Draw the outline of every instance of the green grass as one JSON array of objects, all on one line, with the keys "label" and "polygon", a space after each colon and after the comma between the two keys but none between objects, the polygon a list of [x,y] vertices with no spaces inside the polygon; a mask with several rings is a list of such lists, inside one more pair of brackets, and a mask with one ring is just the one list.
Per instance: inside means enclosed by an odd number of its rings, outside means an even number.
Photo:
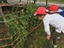
[{"label": "green grass", "polygon": [[[28,40],[27,44],[28,48],[45,48],[46,42],[46,38],[45,34],[46,34],[44,30],[43,24],[40,26],[28,36],[28,38],[27,42]],[[62,35],[60,40],[57,40],[57,43],[58,47],[56,48],[64,48],[64,35]],[[51,25],[51,30],[52,32],[53,28]]]},{"label": "green grass", "polygon": [[64,0],[49,0],[47,1],[59,3],[64,3]]},{"label": "green grass", "polygon": [[43,24],[40,26],[28,36],[28,48],[44,48],[46,44],[45,33],[43,28]]}]

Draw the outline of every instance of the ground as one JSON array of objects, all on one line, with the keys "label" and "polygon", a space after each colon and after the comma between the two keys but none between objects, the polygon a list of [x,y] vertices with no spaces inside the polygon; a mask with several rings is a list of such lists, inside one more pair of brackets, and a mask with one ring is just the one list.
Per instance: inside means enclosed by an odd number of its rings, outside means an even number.
[{"label": "ground", "polygon": [[58,47],[56,48],[64,48],[64,35],[62,35],[60,41],[59,39],[57,45],[58,43]]},{"label": "ground", "polygon": [[[28,36],[28,48],[45,48],[46,42],[46,36],[45,38],[46,34],[44,31],[43,25],[42,25],[40,26],[33,32]],[[58,47],[56,48],[64,48],[64,35],[62,35],[58,41],[57,39],[57,43]],[[51,26],[51,32],[53,30]]]}]

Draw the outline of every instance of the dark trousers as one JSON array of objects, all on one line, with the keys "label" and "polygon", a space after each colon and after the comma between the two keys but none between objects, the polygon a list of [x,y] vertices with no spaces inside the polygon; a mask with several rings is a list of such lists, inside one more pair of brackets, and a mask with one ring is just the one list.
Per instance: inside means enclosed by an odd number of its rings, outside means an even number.
[{"label": "dark trousers", "polygon": [[56,39],[57,41],[57,37],[61,35],[61,33],[59,33],[55,31],[51,33],[51,37],[50,40],[47,40],[47,44],[46,48],[52,48],[52,41],[55,46],[57,44]]}]

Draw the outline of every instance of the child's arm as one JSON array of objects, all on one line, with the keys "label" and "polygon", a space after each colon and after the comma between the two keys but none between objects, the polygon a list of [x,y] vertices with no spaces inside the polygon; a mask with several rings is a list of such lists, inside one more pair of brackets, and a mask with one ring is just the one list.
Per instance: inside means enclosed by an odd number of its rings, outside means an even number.
[{"label": "child's arm", "polygon": [[43,21],[44,25],[44,29],[47,35],[47,37],[46,37],[49,41],[51,36],[50,29],[49,22],[45,20]]}]

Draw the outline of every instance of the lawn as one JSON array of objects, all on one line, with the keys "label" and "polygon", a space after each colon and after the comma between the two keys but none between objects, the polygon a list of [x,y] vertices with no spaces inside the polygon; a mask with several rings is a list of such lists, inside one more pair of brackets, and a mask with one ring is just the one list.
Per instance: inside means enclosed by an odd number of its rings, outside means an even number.
[{"label": "lawn", "polygon": [[59,3],[64,3],[64,0],[49,0],[47,1]]}]

